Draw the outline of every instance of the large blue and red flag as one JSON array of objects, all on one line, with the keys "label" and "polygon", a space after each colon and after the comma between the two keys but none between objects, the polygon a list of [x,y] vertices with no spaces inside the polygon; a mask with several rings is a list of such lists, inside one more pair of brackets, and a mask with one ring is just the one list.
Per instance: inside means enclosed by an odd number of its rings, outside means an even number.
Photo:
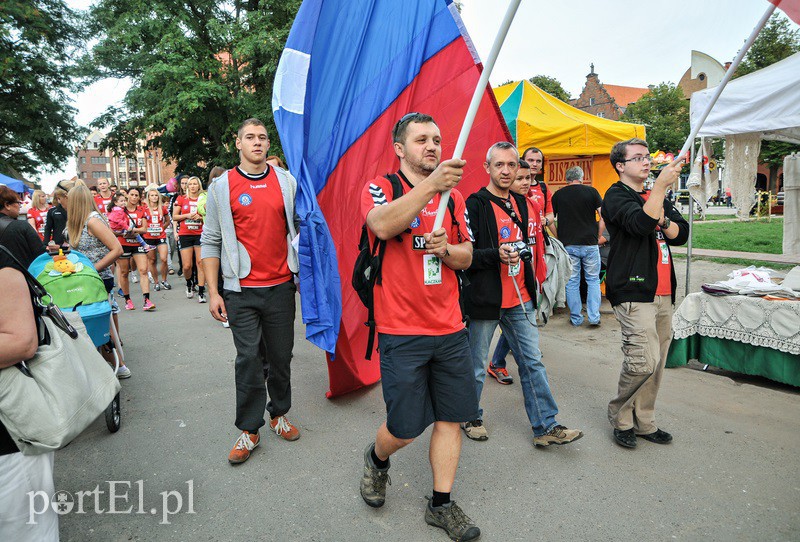
[{"label": "large blue and red flag", "polygon": [[[360,210],[360,195],[367,180],[397,170],[399,163],[392,146],[391,131],[400,116],[413,111],[432,115],[443,132],[443,159],[451,156],[482,69],[480,61],[452,0],[304,0],[294,23],[277,71],[272,99],[275,120],[289,167],[299,182],[298,209],[303,220],[300,236],[301,269],[300,284],[303,317],[309,339],[328,351],[329,397],[340,395],[380,380],[379,359],[364,360],[367,339],[366,310],[349,284],[363,220]],[[464,179],[459,186],[465,197],[485,185],[488,179],[482,167],[487,149],[498,140],[512,140],[488,85],[463,156],[467,163]],[[339,323],[334,359],[330,354]]]}]

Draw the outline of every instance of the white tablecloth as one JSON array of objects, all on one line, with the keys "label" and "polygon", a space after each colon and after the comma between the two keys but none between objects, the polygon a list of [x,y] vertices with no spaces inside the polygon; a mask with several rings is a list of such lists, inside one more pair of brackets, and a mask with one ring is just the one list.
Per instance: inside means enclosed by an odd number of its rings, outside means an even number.
[{"label": "white tablecloth", "polygon": [[800,301],[770,301],[760,298],[735,295],[731,296],[712,296],[701,292],[688,295],[675,312],[673,318],[674,339],[683,339],[695,334],[703,336],[727,339],[762,347],[766,347],[800,356]]}]

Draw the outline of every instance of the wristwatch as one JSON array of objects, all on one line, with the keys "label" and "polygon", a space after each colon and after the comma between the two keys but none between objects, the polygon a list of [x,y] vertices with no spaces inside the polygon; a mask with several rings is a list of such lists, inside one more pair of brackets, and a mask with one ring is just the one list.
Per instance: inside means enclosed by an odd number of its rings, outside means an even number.
[{"label": "wristwatch", "polygon": [[661,229],[664,230],[668,229],[669,228],[671,224],[671,220],[666,216],[664,218],[663,225],[661,225]]}]

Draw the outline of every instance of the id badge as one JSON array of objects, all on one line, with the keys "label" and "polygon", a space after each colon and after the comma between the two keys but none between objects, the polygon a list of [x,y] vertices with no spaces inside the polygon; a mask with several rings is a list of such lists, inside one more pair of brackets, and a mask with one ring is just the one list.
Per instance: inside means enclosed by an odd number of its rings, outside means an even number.
[{"label": "id badge", "polygon": [[514,277],[518,275],[520,271],[521,265],[519,262],[517,264],[508,266],[508,275]]},{"label": "id badge", "polygon": [[441,259],[431,254],[424,254],[423,259],[424,285],[438,285],[442,283],[442,278]]},{"label": "id badge", "polygon": [[661,251],[661,263],[664,264],[668,264],[670,263],[669,256],[669,251],[666,243],[664,242],[660,242],[659,244]]}]

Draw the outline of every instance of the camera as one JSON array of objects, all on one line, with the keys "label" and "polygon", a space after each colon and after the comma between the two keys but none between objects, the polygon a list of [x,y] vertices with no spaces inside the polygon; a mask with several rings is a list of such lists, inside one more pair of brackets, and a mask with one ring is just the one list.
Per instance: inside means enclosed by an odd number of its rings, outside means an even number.
[{"label": "camera", "polygon": [[526,263],[532,261],[532,253],[530,247],[523,241],[510,242],[510,246],[513,250],[518,252],[520,259]]}]

